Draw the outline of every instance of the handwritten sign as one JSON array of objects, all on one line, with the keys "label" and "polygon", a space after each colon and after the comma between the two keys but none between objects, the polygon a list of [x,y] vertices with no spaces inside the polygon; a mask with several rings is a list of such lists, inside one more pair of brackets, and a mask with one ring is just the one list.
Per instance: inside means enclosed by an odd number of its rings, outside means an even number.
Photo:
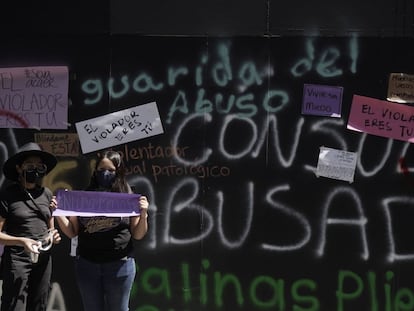
[{"label": "handwritten sign", "polygon": [[138,205],[140,195],[134,194],[110,192],[88,191],[78,191],[58,190],[56,194],[57,206],[58,208],[53,212],[53,216],[102,216],[117,217],[138,216],[140,213]]},{"label": "handwritten sign", "polygon": [[341,114],[342,97],[343,89],[342,87],[327,86],[308,84],[304,85],[303,95],[302,114],[316,115],[325,116],[335,117],[339,118]]},{"label": "handwritten sign", "polygon": [[142,105],[116,112],[113,112],[104,116],[91,119],[76,123],[76,127],[80,140],[82,152],[86,153],[118,145],[156,135],[163,133],[163,129],[157,107],[155,101],[147,104]]},{"label": "handwritten sign", "polygon": [[356,153],[324,147],[320,147],[320,151],[318,161],[316,172],[316,176],[320,176],[334,179],[347,181],[351,183],[354,179],[354,174],[356,166],[357,157]]},{"label": "handwritten sign", "polygon": [[391,73],[389,78],[388,89],[387,100],[402,103],[414,103],[414,75],[412,75],[401,73]]},{"label": "handwritten sign", "polygon": [[25,128],[48,129],[67,129],[68,125],[67,119],[68,115],[68,68],[64,66],[54,66],[52,67],[31,67],[9,68],[0,68],[0,128]]},{"label": "handwritten sign", "polygon": [[348,129],[363,132],[374,135],[406,141],[414,142],[414,108],[406,105],[385,101],[357,95],[354,95],[347,127]]},{"label": "handwritten sign", "polygon": [[34,138],[35,142],[39,144],[43,150],[53,154],[56,156],[70,156],[75,157],[79,156],[80,147],[79,146],[79,139],[77,133],[35,133]]}]

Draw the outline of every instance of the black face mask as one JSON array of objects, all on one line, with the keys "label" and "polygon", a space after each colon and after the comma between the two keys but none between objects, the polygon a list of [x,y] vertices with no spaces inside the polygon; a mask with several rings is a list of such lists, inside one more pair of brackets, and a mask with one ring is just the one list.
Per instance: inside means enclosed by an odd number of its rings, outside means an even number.
[{"label": "black face mask", "polygon": [[36,169],[32,170],[27,170],[23,171],[23,175],[27,183],[34,183],[39,184],[44,176],[45,176],[45,172],[40,172]]},{"label": "black face mask", "polygon": [[100,170],[96,172],[96,178],[99,185],[100,186],[104,188],[111,188],[116,176],[116,173],[108,170]]}]

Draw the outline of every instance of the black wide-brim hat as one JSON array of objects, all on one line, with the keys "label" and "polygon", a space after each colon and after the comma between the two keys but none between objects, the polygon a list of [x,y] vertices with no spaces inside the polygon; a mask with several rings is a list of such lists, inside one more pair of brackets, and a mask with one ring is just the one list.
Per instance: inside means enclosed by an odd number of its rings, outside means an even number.
[{"label": "black wide-brim hat", "polygon": [[18,174],[16,169],[16,165],[20,165],[27,157],[34,156],[38,156],[47,167],[46,174],[50,172],[57,164],[57,160],[55,156],[49,153],[42,150],[38,144],[31,142],[24,145],[19,149],[17,153],[12,156],[4,163],[3,168],[3,172],[6,178],[13,181],[18,181]]}]

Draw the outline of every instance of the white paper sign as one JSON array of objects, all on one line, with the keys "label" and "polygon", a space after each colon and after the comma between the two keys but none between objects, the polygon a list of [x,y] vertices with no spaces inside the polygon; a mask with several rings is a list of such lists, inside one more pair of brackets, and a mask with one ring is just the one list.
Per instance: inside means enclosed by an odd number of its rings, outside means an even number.
[{"label": "white paper sign", "polygon": [[152,102],[112,113],[102,116],[76,123],[76,127],[83,153],[87,153],[98,150],[103,149],[141,139],[164,133],[156,103]]},{"label": "white paper sign", "polygon": [[316,171],[316,175],[329,178],[351,182],[353,182],[357,159],[357,153],[340,150],[333,149],[325,147],[320,147],[319,157]]}]

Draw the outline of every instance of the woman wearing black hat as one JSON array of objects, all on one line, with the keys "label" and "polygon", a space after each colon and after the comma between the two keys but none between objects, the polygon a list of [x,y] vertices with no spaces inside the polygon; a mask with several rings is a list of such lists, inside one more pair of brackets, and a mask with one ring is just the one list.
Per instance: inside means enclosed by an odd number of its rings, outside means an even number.
[{"label": "woman wearing black hat", "polygon": [[42,151],[36,143],[28,143],[21,148],[18,153],[9,158],[3,165],[4,176],[12,182],[0,195],[0,243],[5,245],[1,261],[3,282],[1,302],[1,311],[9,310],[46,310],[50,288],[50,282],[52,267],[52,263],[49,249],[52,244],[60,242],[60,235],[54,227],[54,223],[51,212],[50,205],[52,198],[52,193],[50,189],[41,186],[42,177],[49,173],[57,164],[57,160],[52,154]]}]

